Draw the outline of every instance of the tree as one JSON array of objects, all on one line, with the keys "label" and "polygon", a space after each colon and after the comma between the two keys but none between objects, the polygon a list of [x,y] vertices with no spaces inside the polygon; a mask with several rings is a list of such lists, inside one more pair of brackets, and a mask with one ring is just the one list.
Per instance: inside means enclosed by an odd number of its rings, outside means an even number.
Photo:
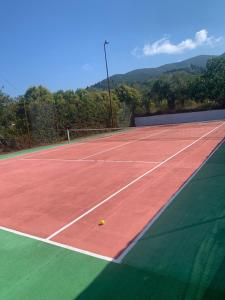
[{"label": "tree", "polygon": [[166,77],[162,77],[160,78],[154,82],[153,87],[152,85],[151,95],[156,102],[160,103],[164,100],[162,99],[166,99],[168,104],[169,109],[174,109],[175,107],[175,96],[174,92],[172,88],[172,82]]},{"label": "tree", "polygon": [[115,89],[115,92],[119,100],[120,101],[126,103],[129,107],[131,112],[131,116],[130,121],[131,119],[131,125],[134,125],[134,118],[136,109],[141,103],[141,95],[139,91],[136,88],[125,85],[122,85]]},{"label": "tree", "polygon": [[28,89],[25,93],[24,97],[24,101],[25,109],[28,114],[29,125],[31,132],[32,137],[36,143],[47,143],[52,142],[57,140],[58,133],[56,129],[56,113],[53,96],[50,91],[45,88],[41,86],[33,87]]},{"label": "tree", "polygon": [[71,90],[65,91],[65,92],[61,90],[53,94],[54,102],[55,103],[56,115],[57,128],[61,131],[61,130],[65,130],[67,128],[71,128],[75,127],[75,123],[77,118],[77,110],[79,103],[79,99],[75,92]]},{"label": "tree", "polygon": [[15,133],[16,131],[16,104],[11,97],[7,95],[0,90],[0,131],[4,131],[10,133]]},{"label": "tree", "polygon": [[207,98],[206,85],[205,78],[204,80],[203,76],[193,76],[188,82],[188,94],[187,92],[188,97],[197,101],[198,102],[202,102]]},{"label": "tree", "polygon": [[53,103],[53,97],[50,91],[44,87],[40,85],[41,86],[35,86],[31,87],[25,92],[24,97],[24,98],[27,103],[36,102]]},{"label": "tree", "polygon": [[217,102],[224,107],[225,107],[225,58],[223,57],[218,57],[220,58],[215,58],[208,61],[206,68],[206,70],[203,76],[204,80],[205,80],[206,92],[208,98]]},{"label": "tree", "polygon": [[188,83],[190,79],[192,76],[184,72],[175,72],[177,73],[172,73],[169,78],[171,93],[173,96],[175,100],[173,104],[173,110],[175,107],[175,102],[182,107],[184,107],[185,103],[186,98],[187,100],[188,94]]},{"label": "tree", "polygon": [[7,148],[13,146],[11,147],[15,148],[15,137],[16,137],[18,133],[18,129],[16,121],[16,104],[11,97],[7,95],[0,90],[0,148],[3,148],[7,150],[9,149]]}]

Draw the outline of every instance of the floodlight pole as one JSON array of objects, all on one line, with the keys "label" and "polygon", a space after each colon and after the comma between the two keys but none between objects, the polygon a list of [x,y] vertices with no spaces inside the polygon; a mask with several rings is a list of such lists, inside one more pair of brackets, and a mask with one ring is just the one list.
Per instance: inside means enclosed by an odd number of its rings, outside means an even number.
[{"label": "floodlight pole", "polygon": [[107,79],[107,83],[109,98],[109,111],[110,123],[111,123],[110,125],[113,129],[113,121],[112,106],[111,92],[110,89],[109,77],[108,66],[106,51],[106,45],[110,43],[109,42],[105,40],[104,45],[105,62],[106,67]]},{"label": "floodlight pole", "polygon": [[28,116],[26,106],[25,100],[23,97],[23,104],[25,116],[25,121],[27,129],[28,138],[29,140],[29,145],[31,148],[31,136],[29,126]]}]

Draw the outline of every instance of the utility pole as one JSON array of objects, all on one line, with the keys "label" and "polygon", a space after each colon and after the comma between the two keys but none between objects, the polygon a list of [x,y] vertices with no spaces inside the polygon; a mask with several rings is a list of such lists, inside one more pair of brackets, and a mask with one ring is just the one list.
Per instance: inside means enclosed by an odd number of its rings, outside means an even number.
[{"label": "utility pole", "polygon": [[110,44],[109,43],[109,42],[105,40],[104,45],[105,62],[106,67],[107,79],[107,83],[109,98],[109,113],[110,125],[112,129],[113,127],[113,122],[112,105],[111,93],[110,88],[109,78],[108,65],[106,51],[106,45]]},{"label": "utility pole", "polygon": [[31,147],[31,136],[29,126],[28,116],[26,106],[25,100],[23,97],[23,101],[22,99],[23,103],[25,117],[25,121],[27,129],[28,138],[29,142],[29,146]]}]

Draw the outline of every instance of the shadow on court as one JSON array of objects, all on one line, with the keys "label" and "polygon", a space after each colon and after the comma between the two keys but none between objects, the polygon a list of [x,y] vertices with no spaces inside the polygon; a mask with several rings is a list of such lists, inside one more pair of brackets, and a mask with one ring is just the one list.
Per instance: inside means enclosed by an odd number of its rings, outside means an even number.
[{"label": "shadow on court", "polygon": [[225,155],[225,142],[204,166],[175,199],[123,260],[122,264],[109,263],[106,267],[98,276],[76,299],[82,300],[91,299],[122,299],[137,300],[146,299],[193,300],[201,299],[206,300],[225,299],[225,175],[217,176],[217,174],[223,174],[225,167],[224,159]]},{"label": "shadow on court", "polygon": [[192,227],[182,229],[162,235],[152,239],[143,238],[136,247],[125,259],[121,266],[111,262],[92,283],[77,299],[81,300],[88,299],[158,299],[162,300],[167,299],[225,299],[225,222],[223,218],[202,224],[195,234],[196,228]]}]

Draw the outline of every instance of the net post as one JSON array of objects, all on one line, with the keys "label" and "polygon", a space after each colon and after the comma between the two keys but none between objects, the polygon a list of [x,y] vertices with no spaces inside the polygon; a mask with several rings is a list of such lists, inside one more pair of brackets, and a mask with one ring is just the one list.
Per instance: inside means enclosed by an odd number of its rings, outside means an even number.
[{"label": "net post", "polygon": [[65,130],[67,131],[67,137],[69,144],[71,142],[69,129]]}]

